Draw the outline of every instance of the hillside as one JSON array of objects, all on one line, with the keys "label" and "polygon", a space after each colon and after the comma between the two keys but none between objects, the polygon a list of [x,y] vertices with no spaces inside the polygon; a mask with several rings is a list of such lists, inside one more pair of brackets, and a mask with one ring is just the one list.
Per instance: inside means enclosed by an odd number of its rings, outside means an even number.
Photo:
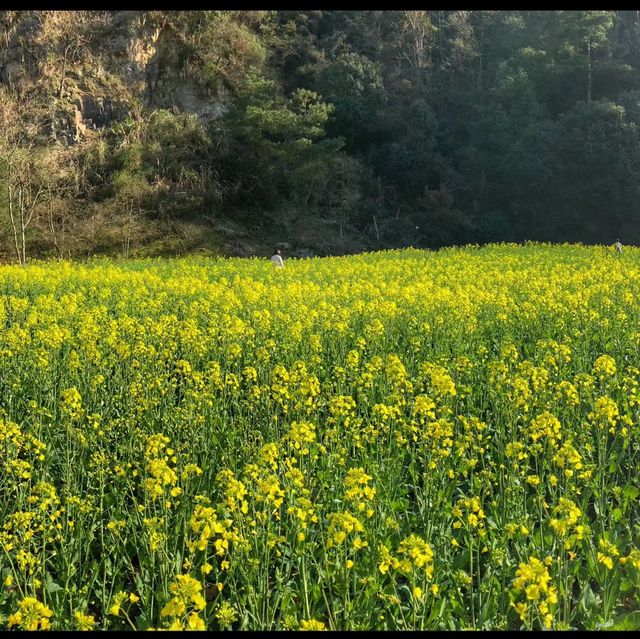
[{"label": "hillside", "polygon": [[7,261],[50,256],[79,258],[100,253],[130,256],[184,254],[266,255],[280,242],[289,256],[322,255],[407,246],[434,247],[470,242],[542,240],[608,243],[620,235],[626,244],[640,241],[639,173],[640,169],[640,21],[636,11],[533,12],[529,11],[183,11],[5,11],[0,16],[0,256]]}]

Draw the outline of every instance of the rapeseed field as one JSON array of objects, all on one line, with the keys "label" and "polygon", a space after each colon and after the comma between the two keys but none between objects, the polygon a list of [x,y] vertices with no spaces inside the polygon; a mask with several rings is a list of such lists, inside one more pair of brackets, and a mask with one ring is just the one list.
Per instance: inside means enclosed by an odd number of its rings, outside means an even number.
[{"label": "rapeseed field", "polygon": [[280,271],[263,259],[189,259],[41,263],[0,267],[0,627],[16,629],[506,629],[640,627],[640,421],[640,250],[629,248],[621,255],[606,247],[530,244],[456,248],[430,252],[411,249],[341,257],[288,260]]}]

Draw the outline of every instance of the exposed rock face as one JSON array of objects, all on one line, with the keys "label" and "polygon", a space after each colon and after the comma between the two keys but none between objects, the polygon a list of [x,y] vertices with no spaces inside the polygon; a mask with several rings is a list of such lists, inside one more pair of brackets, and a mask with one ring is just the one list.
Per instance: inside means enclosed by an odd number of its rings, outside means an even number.
[{"label": "exposed rock face", "polygon": [[204,120],[220,118],[226,113],[227,108],[223,103],[217,102],[212,102],[199,96],[192,85],[186,82],[179,81],[174,83],[173,96],[174,100],[177,107],[182,110],[194,113]]},{"label": "exposed rock face", "polygon": [[113,108],[111,99],[100,97],[95,97],[89,94],[83,94],[76,102],[75,106],[74,123],[77,127],[90,128],[102,128],[108,124],[112,120]]},{"label": "exposed rock face", "polygon": [[6,64],[2,65],[0,72],[0,81],[9,85],[14,85],[18,80],[20,76],[22,69],[22,65],[19,61],[13,60],[9,60]]},{"label": "exposed rock face", "polygon": [[27,95],[29,104],[41,104],[41,110],[50,111],[45,125],[39,125],[43,135],[50,142],[73,144],[92,132],[111,125],[143,107],[152,108],[165,108],[193,113],[205,120],[222,117],[226,109],[223,102],[211,100],[188,75],[176,71],[176,61],[184,47],[161,14],[147,11],[81,12],[20,12],[0,12],[0,82],[13,91]]},{"label": "exposed rock face", "polygon": [[90,130],[100,129],[105,127],[111,122],[113,114],[113,109],[111,100],[100,97],[97,98],[88,94],[84,94],[76,101],[73,116],[73,140],[78,141]]}]

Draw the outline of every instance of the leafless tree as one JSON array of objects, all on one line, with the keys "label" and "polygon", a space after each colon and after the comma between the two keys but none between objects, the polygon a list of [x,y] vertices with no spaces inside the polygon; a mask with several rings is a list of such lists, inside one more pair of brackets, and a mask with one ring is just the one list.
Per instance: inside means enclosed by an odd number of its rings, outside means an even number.
[{"label": "leafless tree", "polygon": [[27,231],[33,220],[37,205],[44,190],[38,180],[37,159],[35,145],[28,129],[23,126],[14,105],[8,100],[6,95],[0,93],[0,162],[2,166],[3,180],[6,191],[6,208],[12,232],[14,248],[19,262],[24,265],[27,256],[26,243]]}]

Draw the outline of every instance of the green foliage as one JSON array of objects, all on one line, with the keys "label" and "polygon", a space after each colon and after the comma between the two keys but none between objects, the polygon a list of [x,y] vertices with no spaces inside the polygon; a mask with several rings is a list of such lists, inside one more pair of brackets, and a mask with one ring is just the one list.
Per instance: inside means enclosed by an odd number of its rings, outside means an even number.
[{"label": "green foliage", "polygon": [[378,65],[367,57],[353,52],[339,54],[333,61],[317,70],[314,83],[320,91],[335,107],[335,113],[330,126],[331,133],[349,139],[349,149],[366,147],[370,133],[370,124],[379,109],[384,105],[386,97]]},{"label": "green foliage", "polygon": [[[338,231],[327,240],[325,231],[310,241],[320,247],[345,246],[343,239],[368,247],[437,246],[474,240],[525,239],[607,242],[620,235],[630,242],[640,241],[640,205],[636,185],[640,164],[637,127],[640,123],[640,25],[636,11],[187,11],[47,13],[11,12],[1,14],[8,45],[0,86],[0,102],[18,115],[20,127],[6,128],[22,148],[68,147],[58,181],[49,182],[46,201],[63,201],[98,218],[127,204],[147,219],[196,223],[213,232],[212,220],[237,222],[249,229],[271,227],[295,245],[297,223],[309,228],[322,219]],[[39,25],[39,36],[29,36],[30,21]],[[97,113],[108,102],[110,111]],[[133,56],[124,66],[122,56]]]},{"label": "green foliage", "polygon": [[254,71],[249,74],[240,94],[238,107],[231,120],[233,128],[250,143],[263,145],[271,149],[275,145],[288,144],[308,140],[310,141],[324,136],[324,127],[334,107],[322,102],[318,93],[302,88],[296,89],[289,98],[284,98],[278,91],[277,83]]}]

